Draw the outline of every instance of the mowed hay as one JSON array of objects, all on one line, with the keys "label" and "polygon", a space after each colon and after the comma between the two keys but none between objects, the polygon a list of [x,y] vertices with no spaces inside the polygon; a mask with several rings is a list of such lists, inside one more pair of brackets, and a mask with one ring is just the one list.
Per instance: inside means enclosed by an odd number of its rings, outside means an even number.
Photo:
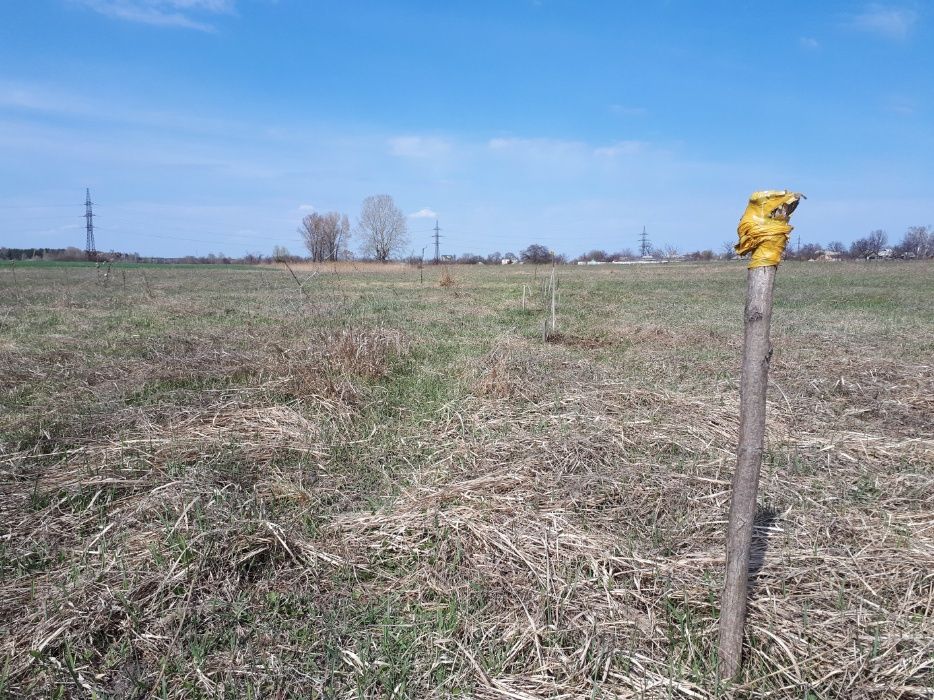
[{"label": "mowed hay", "polygon": [[[77,314],[42,332],[44,307],[13,318],[14,341],[0,360],[14,379],[0,382],[0,693],[15,697],[485,697],[489,698],[928,697],[934,681],[933,372],[924,352],[897,347],[887,355],[865,313],[838,345],[801,321],[802,335],[776,333],[743,676],[733,690],[717,687],[714,664],[724,533],[738,417],[736,358],[741,339],[702,304],[691,307],[691,321],[667,322],[663,305],[652,306],[650,321],[572,319],[577,291],[599,279],[571,269],[564,285],[570,338],[601,341],[541,343],[539,319],[507,309],[523,270],[458,272],[462,296],[370,270],[340,279],[348,319],[320,315],[312,303],[295,309],[293,282],[270,292],[245,273],[217,296],[253,290],[237,323],[212,316],[215,290],[195,275],[151,279],[158,310],[73,294]],[[657,294],[671,296],[669,273],[647,269]],[[119,327],[98,340],[73,336],[105,321]],[[627,288],[587,289],[591,299],[614,299]],[[89,284],[84,294],[116,294]],[[703,269],[690,286],[704,289]],[[151,323],[172,327],[145,335]]]},{"label": "mowed hay", "polygon": [[[43,696],[56,684],[73,688],[69,694],[134,697],[140,685],[154,686],[178,652],[175,647],[196,633],[221,634],[203,608],[209,599],[235,601],[262,580],[276,581],[284,569],[340,565],[340,557],[322,552],[302,533],[308,512],[321,514],[349,488],[341,473],[331,473],[324,432],[345,429],[353,408],[341,399],[366,397],[366,383],[386,376],[393,361],[408,351],[399,332],[370,329],[315,334],[286,360],[281,351],[267,357],[266,368],[255,367],[251,388],[230,387],[193,393],[171,385],[166,402],[123,409],[115,414],[63,418],[60,435],[47,435],[33,447],[2,445],[0,517],[5,537],[0,544],[0,613],[17,623],[3,628],[4,686],[17,688],[15,695]],[[213,675],[232,667],[225,657],[212,656]],[[340,387],[340,392],[293,393],[295,388]],[[131,643],[134,657],[116,663],[114,654]],[[284,391],[294,397],[288,405],[268,401]],[[198,682],[203,671],[190,668],[192,681]],[[196,632],[187,628],[186,619],[197,624]]]},{"label": "mowed hay", "polygon": [[[363,566],[377,553],[384,573],[369,585],[384,594],[387,587],[415,607],[457,611],[457,624],[418,633],[418,644],[429,649],[421,675],[427,693],[431,664],[448,663],[451,673],[474,677],[480,697],[706,697],[712,689],[725,520],[737,414],[735,391],[714,399],[635,389],[630,385],[581,386],[577,369],[562,377],[552,362],[547,391],[533,390],[535,374],[524,376],[525,393],[501,390],[504,368],[525,365],[508,345],[491,353],[493,368],[479,384],[485,396],[435,436],[454,466],[434,483],[421,483],[380,513],[342,516],[332,527],[357,552],[344,555]],[[737,690],[746,695],[796,696],[812,687],[827,696],[925,697],[933,679],[934,534],[930,526],[934,439],[896,440],[862,434],[842,434],[813,461],[805,456],[811,440],[797,441],[774,408],[768,438],[771,457],[764,469],[760,514],[754,540],[754,570],[747,631],[747,679]],[[776,467],[784,455],[795,455],[815,471],[790,481]],[[878,464],[877,487],[866,483],[867,464],[850,463],[850,451]],[[535,394],[552,398],[515,403]]]}]

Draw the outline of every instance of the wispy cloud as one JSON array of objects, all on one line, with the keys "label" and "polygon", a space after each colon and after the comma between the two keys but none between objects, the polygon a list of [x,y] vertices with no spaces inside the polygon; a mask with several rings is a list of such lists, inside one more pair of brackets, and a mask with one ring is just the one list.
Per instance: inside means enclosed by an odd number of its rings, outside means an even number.
[{"label": "wispy cloud", "polygon": [[108,17],[155,26],[182,28],[208,32],[213,32],[216,28],[205,18],[220,14],[230,14],[234,12],[234,0],[72,0],[79,4]]},{"label": "wispy cloud", "polygon": [[389,147],[391,155],[402,157],[428,159],[440,157],[448,154],[451,149],[451,143],[446,139],[430,136],[400,136],[389,139]]},{"label": "wispy cloud", "polygon": [[618,104],[613,104],[609,106],[610,112],[618,116],[630,117],[635,116],[644,116],[648,114],[648,110],[642,107],[637,107]]},{"label": "wispy cloud", "polygon": [[918,19],[918,13],[911,8],[890,6],[878,4],[870,4],[861,13],[851,16],[846,24],[851,29],[876,35],[883,38],[894,40],[904,40],[908,36]]},{"label": "wispy cloud", "polygon": [[902,96],[892,96],[884,101],[884,108],[889,112],[896,115],[904,117],[910,117],[915,115],[918,110],[916,101],[910,97]]},{"label": "wispy cloud", "polygon": [[646,144],[644,142],[631,140],[619,141],[608,146],[602,146],[594,149],[594,155],[598,156],[611,158],[628,155],[633,155],[642,152]]},{"label": "wispy cloud", "polygon": [[487,143],[488,148],[494,152],[514,154],[541,158],[561,155],[581,153],[586,149],[586,145],[582,141],[545,138],[498,137],[490,139]]},{"label": "wispy cloud", "polygon": [[815,50],[820,48],[820,42],[816,39],[812,37],[803,36],[799,38],[799,45],[803,48],[810,50]]},{"label": "wispy cloud", "polygon": [[423,208],[409,215],[408,214],[409,218],[418,219],[425,218],[427,219],[438,218],[438,214],[430,208]]},{"label": "wispy cloud", "polygon": [[309,204],[300,204],[297,208],[299,211],[304,212],[311,213],[316,211],[316,209],[313,205]]}]

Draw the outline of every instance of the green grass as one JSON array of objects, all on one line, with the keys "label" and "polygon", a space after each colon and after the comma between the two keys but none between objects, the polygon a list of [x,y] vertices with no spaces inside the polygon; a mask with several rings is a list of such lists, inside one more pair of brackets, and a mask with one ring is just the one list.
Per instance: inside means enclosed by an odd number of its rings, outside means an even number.
[{"label": "green grass", "polygon": [[[393,267],[324,268],[300,291],[285,270],[231,266],[116,266],[106,279],[94,265],[32,263],[0,268],[0,571],[0,611],[5,622],[0,694],[18,697],[414,697],[502,694],[673,697],[714,696],[722,538],[734,444],[745,268],[738,263],[559,268],[558,336],[541,341],[546,311],[539,289],[546,268],[454,267],[455,286],[439,287],[440,270]],[[771,697],[917,696],[932,683],[931,541],[934,308],[930,303],[933,263],[782,264],[776,284],[768,441],[759,498],[779,516],[768,536],[750,611],[745,687]],[[520,309],[523,283],[534,289],[527,310]]]}]

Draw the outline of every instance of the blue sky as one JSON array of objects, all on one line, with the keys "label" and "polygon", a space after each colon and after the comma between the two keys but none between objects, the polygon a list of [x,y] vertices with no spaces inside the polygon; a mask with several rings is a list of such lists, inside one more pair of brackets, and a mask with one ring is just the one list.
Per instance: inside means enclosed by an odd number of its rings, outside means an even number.
[{"label": "blue sky", "polygon": [[572,255],[594,248],[634,247],[644,224],[653,242],[692,251],[730,241],[751,190],[789,187],[809,195],[793,221],[803,241],[851,240],[879,227],[898,239],[907,226],[934,224],[934,4],[834,2],[476,0],[472,2],[319,2],[288,0],[10,0],[0,10],[0,246],[83,246],[83,189],[89,185],[96,203],[98,247],[161,255],[269,252],[276,243],[300,250],[296,229],[305,212],[339,210],[355,218],[365,195],[389,192],[409,218],[413,251],[427,244],[437,214],[448,253],[515,251],[534,241]]}]

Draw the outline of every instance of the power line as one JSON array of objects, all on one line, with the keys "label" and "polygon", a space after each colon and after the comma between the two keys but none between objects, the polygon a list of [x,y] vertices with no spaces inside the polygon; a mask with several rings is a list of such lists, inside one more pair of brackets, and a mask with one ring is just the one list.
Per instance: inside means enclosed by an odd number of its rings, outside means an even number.
[{"label": "power line", "polygon": [[436,265],[440,263],[440,248],[439,250],[440,229],[437,218],[436,220],[436,224],[433,230],[434,231],[434,235],[435,257],[434,262]]},{"label": "power line", "polygon": [[651,252],[651,245],[644,225],[643,230],[640,236],[640,255],[643,257],[649,256]]},{"label": "power line", "polygon": [[94,235],[94,226],[93,221],[94,215],[92,209],[92,202],[90,197],[89,188],[86,188],[86,203],[85,201],[86,210],[85,216],[86,220],[86,245],[85,250],[88,260],[93,260],[96,254]]}]

